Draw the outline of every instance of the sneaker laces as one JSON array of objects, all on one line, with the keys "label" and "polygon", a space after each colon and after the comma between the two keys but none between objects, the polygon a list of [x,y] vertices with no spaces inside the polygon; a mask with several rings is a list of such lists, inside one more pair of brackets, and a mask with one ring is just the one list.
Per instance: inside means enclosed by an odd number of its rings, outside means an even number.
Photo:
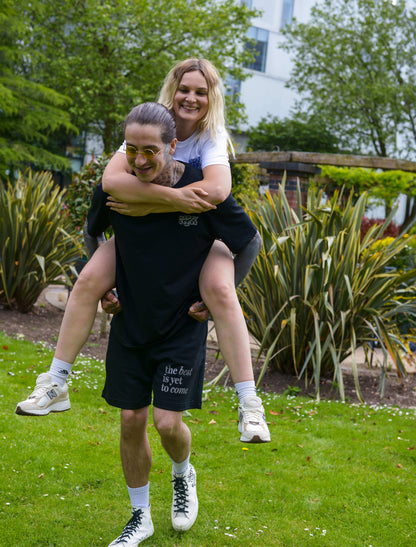
[{"label": "sneaker laces", "polygon": [[259,409],[243,409],[242,412],[243,421],[246,423],[249,423],[253,425],[258,424],[260,424],[263,419],[263,413],[261,408],[257,408]]},{"label": "sneaker laces", "polygon": [[174,502],[174,512],[179,512],[188,513],[187,507],[189,502],[188,495],[188,485],[186,481],[184,476],[180,476],[174,475],[172,479],[175,497]]},{"label": "sneaker laces", "polygon": [[41,384],[35,387],[34,391],[29,395],[28,399],[40,397],[46,393],[48,391],[55,388],[56,384]]},{"label": "sneaker laces", "polygon": [[142,523],[142,517],[144,513],[140,508],[133,512],[131,519],[129,520],[120,536],[117,538],[117,542],[120,543],[125,540],[130,538],[130,537]]}]

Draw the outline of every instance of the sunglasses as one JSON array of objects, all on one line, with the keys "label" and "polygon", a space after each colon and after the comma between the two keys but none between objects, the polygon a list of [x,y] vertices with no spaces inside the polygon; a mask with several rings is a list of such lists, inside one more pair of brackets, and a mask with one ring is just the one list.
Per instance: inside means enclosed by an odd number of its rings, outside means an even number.
[{"label": "sunglasses", "polygon": [[148,148],[142,150],[138,150],[135,146],[127,144],[126,145],[126,153],[129,157],[134,158],[138,157],[139,152],[146,160],[151,160],[155,158],[162,150],[163,149],[160,149],[156,151],[152,149]]}]

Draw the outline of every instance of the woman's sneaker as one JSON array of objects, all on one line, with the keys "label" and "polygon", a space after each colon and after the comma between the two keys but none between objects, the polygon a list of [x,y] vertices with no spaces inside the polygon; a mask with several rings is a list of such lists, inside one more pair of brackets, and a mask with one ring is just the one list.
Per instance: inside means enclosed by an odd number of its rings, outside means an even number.
[{"label": "woman's sneaker", "polygon": [[172,473],[173,493],[173,498],[171,514],[172,525],[175,530],[183,532],[189,530],[196,520],[198,512],[198,502],[196,488],[196,471],[190,463],[187,470],[181,474]]},{"label": "woman's sneaker", "polygon": [[62,387],[57,383],[52,381],[50,373],[43,373],[38,376],[35,389],[27,399],[19,403],[16,408],[15,413],[21,415],[43,416],[47,415],[51,412],[60,412],[68,410],[71,408],[68,392],[68,387],[66,382]]},{"label": "woman's sneaker", "polygon": [[270,433],[266,422],[264,409],[260,398],[256,396],[247,396],[239,407],[238,410],[239,420],[238,429],[241,435],[240,440],[241,442],[252,443],[261,443],[270,442]]},{"label": "woman's sneaker", "polygon": [[131,518],[126,525],[121,535],[112,542],[108,547],[138,547],[136,546],[154,533],[154,528],[151,517],[150,511],[150,507],[146,508],[139,508],[133,510]]}]

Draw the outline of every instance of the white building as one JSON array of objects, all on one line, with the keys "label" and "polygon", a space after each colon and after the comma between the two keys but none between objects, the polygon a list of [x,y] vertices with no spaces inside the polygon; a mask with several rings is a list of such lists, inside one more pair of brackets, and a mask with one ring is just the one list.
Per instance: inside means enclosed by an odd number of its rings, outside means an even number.
[{"label": "white building", "polygon": [[288,117],[295,100],[295,93],[285,87],[291,71],[291,62],[288,54],[278,47],[283,38],[280,34],[280,30],[295,17],[298,22],[305,22],[309,19],[310,9],[316,0],[242,0],[248,7],[257,9],[262,11],[262,15],[252,20],[252,26],[249,31],[249,37],[255,39],[257,43],[255,48],[258,54],[254,63],[246,69],[251,76],[239,84],[240,100],[245,105],[248,121],[248,126],[256,125],[262,117],[270,115],[282,118]]},{"label": "white building", "polygon": [[[249,37],[257,41],[255,48],[258,54],[252,66],[245,69],[251,76],[245,80],[234,84],[234,89],[240,92],[240,100],[245,106],[247,118],[247,124],[239,128],[244,132],[233,134],[233,138],[238,152],[244,151],[245,143],[244,130],[257,124],[263,117],[276,116],[281,119],[290,117],[296,98],[296,93],[285,86],[291,71],[291,61],[289,55],[277,46],[285,38],[279,33],[281,29],[295,18],[298,22],[305,23],[309,20],[311,7],[316,4],[316,0],[240,0],[250,8],[254,8],[262,11],[262,15],[252,20],[252,26],[249,31]],[[385,214],[384,207],[374,207],[367,215],[374,218],[383,218]],[[398,223],[403,221],[403,205],[400,200],[399,210],[395,218]],[[406,0],[412,7],[416,4],[416,0]],[[393,5],[397,0],[392,0]]]}]

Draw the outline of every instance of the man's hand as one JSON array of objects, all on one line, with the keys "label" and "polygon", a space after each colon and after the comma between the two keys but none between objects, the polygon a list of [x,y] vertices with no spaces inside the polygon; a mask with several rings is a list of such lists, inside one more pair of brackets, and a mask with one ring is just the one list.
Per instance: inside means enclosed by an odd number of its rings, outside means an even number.
[{"label": "man's hand", "polygon": [[101,304],[103,309],[106,313],[114,315],[120,312],[122,308],[118,299],[115,293],[111,289],[103,296],[101,300]]},{"label": "man's hand", "polygon": [[200,302],[193,303],[189,309],[188,314],[189,315],[196,320],[202,323],[203,322],[207,321],[209,318],[210,313],[204,302],[200,301]]}]

